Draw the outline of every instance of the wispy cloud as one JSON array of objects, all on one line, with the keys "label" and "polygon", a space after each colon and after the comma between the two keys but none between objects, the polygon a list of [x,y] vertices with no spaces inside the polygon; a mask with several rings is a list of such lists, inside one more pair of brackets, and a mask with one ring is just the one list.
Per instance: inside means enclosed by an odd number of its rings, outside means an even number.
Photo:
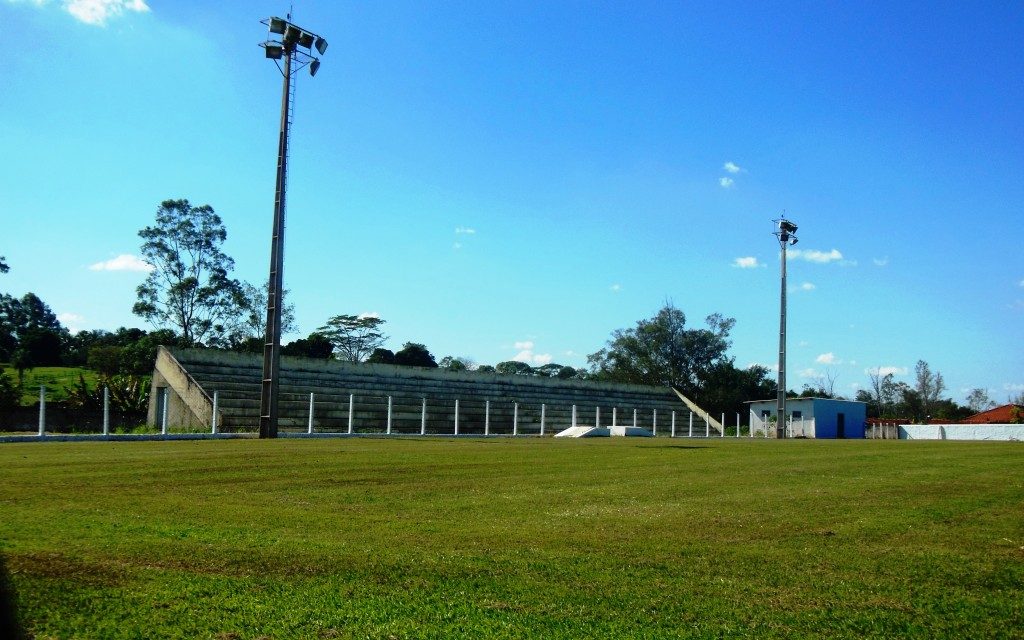
[{"label": "wispy cloud", "polygon": [[837,365],[842,363],[841,359],[837,358],[833,352],[828,352],[818,355],[815,361],[820,364],[833,365]]},{"label": "wispy cloud", "polygon": [[109,260],[90,265],[89,269],[95,271],[119,271],[142,272],[149,272],[153,271],[154,267],[136,256],[129,254],[123,254]]},{"label": "wispy cloud", "polygon": [[456,250],[460,250],[464,245],[460,242],[454,242],[452,248]]},{"label": "wispy cloud", "polygon": [[891,366],[887,366],[873,367],[865,369],[865,374],[870,375],[876,374],[884,377],[891,374],[895,376],[906,375],[908,372],[908,367]]},{"label": "wispy cloud", "polygon": [[514,343],[513,348],[520,350],[532,350],[534,347],[534,342],[529,340],[525,341],[518,341]]},{"label": "wispy cloud", "polygon": [[889,257],[887,256],[883,258],[873,258],[872,261],[875,266],[882,267],[887,266],[889,262]]},{"label": "wispy cloud", "polygon": [[828,252],[817,250],[807,249],[809,250],[792,249],[787,252],[787,258],[790,260],[803,260],[808,262],[824,264],[843,260],[843,255],[839,250],[833,249]]},{"label": "wispy cloud", "polygon": [[376,311],[370,312],[363,312],[357,315],[357,319],[365,319],[369,318],[380,319],[380,313]]},{"label": "wispy cloud", "polygon": [[720,177],[719,180],[719,185],[723,188],[727,189],[732,187],[735,183],[733,179],[728,177]]},{"label": "wispy cloud", "polygon": [[475,229],[467,227],[460,226],[455,228],[456,235],[473,235],[477,232]]},{"label": "wispy cloud", "polygon": [[744,170],[736,164],[730,161],[723,164],[723,169],[729,173],[734,174],[740,173]]},{"label": "wispy cloud", "polygon": [[1023,279],[1018,283],[1020,287],[1024,288],[1024,279]]},{"label": "wispy cloud", "polygon": [[[117,17],[126,12],[144,13],[151,10],[144,0],[60,0],[59,4],[62,9],[81,22],[96,26],[105,26],[108,19]],[[51,4],[50,0],[27,0],[27,3],[39,7]],[[14,3],[20,0],[8,0],[8,2]]]},{"label": "wispy cloud", "polygon": [[798,373],[799,377],[804,378],[815,378],[819,376],[819,372],[814,368],[805,368]]},{"label": "wispy cloud", "polygon": [[732,264],[733,267],[744,269],[754,268],[766,266],[758,261],[757,257],[750,256],[745,257],[739,257],[735,258]]},{"label": "wispy cloud", "polygon": [[812,291],[816,289],[816,285],[810,282],[803,282],[803,283],[789,287],[789,291],[794,293],[799,292],[807,292]]},{"label": "wispy cloud", "polygon": [[622,290],[622,286],[618,283],[614,283],[608,288],[614,293],[618,293]]}]

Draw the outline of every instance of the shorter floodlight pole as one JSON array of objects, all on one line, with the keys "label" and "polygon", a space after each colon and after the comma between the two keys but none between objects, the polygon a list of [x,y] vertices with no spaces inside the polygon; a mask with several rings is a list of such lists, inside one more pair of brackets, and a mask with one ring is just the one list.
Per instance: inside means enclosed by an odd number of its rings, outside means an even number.
[{"label": "shorter floodlight pole", "polygon": [[786,402],[786,327],[787,305],[787,248],[789,244],[795,244],[797,240],[795,234],[797,226],[788,220],[783,218],[778,221],[778,230],[773,234],[777,236],[781,249],[780,321],[778,376],[777,403],[777,438],[785,438]]}]

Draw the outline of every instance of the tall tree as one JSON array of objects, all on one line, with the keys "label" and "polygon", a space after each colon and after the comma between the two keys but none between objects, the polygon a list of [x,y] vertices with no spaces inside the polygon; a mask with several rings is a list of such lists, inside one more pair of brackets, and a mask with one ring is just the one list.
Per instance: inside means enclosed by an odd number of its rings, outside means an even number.
[{"label": "tall tree", "polygon": [[324,326],[318,328],[317,332],[327,338],[333,345],[336,352],[341,359],[356,363],[363,361],[387,340],[381,329],[385,321],[377,317],[342,314],[330,318]]},{"label": "tall tree", "polygon": [[199,344],[222,344],[237,313],[236,303],[239,284],[229,276],[235,262],[221,250],[227,234],[222,220],[209,205],[192,206],[187,199],[163,201],[156,213],[156,224],[140,230],[142,258],[154,268],[137,290],[137,301],[133,307],[133,312],[158,327],[172,328],[180,334],[182,343],[189,346]]},{"label": "tall tree", "polygon": [[871,388],[871,402],[875,405],[877,412],[877,417],[887,416],[887,410],[894,405],[900,398],[896,383],[894,379],[894,374],[890,372],[882,374],[881,366],[868,370],[868,374]]},{"label": "tall tree", "polygon": [[70,334],[61,324],[49,306],[33,293],[29,292],[20,299],[7,295],[0,295],[0,356],[21,362],[28,368],[35,366],[51,366],[61,364],[61,356],[65,343],[70,342]]},{"label": "tall tree", "polygon": [[928,363],[920,359],[915,366],[915,389],[921,403],[922,412],[926,416],[931,415],[946,388],[942,375],[938,372],[932,372]]},{"label": "tall tree", "polygon": [[653,318],[638,321],[635,328],[615,331],[604,349],[590,355],[588,359],[595,377],[612,381],[661,386],[675,385],[688,394],[695,394],[709,377],[716,366],[729,360],[726,353],[730,344],[728,336],[735,323],[734,319],[726,318],[719,314],[712,314],[706,318],[707,328],[686,329],[686,315],[668,302]]},{"label": "tall tree", "polygon": [[330,340],[321,334],[313,331],[307,338],[297,339],[282,347],[281,354],[285,356],[295,356],[320,359],[330,359],[333,353],[334,347]]},{"label": "tall tree", "polygon": [[6,258],[4,256],[0,256],[0,273],[5,273],[9,272],[9,266],[6,262]]}]

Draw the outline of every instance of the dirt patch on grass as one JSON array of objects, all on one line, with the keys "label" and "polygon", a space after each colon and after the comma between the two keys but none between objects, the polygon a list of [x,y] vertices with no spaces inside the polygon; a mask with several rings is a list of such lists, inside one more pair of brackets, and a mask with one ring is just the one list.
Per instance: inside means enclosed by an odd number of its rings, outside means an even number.
[{"label": "dirt patch on grass", "polygon": [[55,552],[34,552],[36,553],[9,554],[7,558],[8,570],[14,578],[19,574],[40,578],[53,578],[91,586],[112,587],[124,584],[127,578],[123,570],[103,564],[88,562],[78,558]]}]

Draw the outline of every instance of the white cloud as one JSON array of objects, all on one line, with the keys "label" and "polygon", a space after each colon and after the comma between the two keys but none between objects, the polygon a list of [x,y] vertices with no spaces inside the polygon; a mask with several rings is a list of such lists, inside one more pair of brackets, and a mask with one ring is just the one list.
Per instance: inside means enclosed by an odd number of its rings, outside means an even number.
[{"label": "white cloud", "polygon": [[798,343],[799,348],[800,347],[805,347],[809,346],[810,343],[808,341],[804,340],[803,340]]},{"label": "white cloud", "polygon": [[460,226],[455,228],[455,234],[460,235],[472,235],[476,233],[476,229]]},{"label": "white cloud", "polygon": [[541,365],[548,364],[553,360],[551,354],[535,354],[531,349],[523,349],[512,358],[513,361],[522,362],[535,365]]},{"label": "white cloud", "polygon": [[909,372],[907,367],[889,366],[882,366],[880,367],[874,367],[865,369],[865,374],[869,375],[876,374],[884,377],[891,374],[895,376],[905,375]]},{"label": "white cloud", "polygon": [[814,378],[820,376],[817,370],[813,368],[806,368],[801,370],[798,375],[802,378]]},{"label": "white cloud", "polygon": [[149,272],[153,271],[154,267],[136,256],[129,254],[122,254],[112,259],[90,265],[88,269],[96,271],[121,271],[144,272]]},{"label": "white cloud", "polygon": [[461,242],[457,242],[453,243],[453,249],[457,250],[462,248],[462,246],[463,246]]},{"label": "white cloud", "polygon": [[854,382],[849,384],[849,388],[856,390],[861,388],[861,384],[857,382]]},{"label": "white cloud", "polygon": [[622,288],[621,284],[615,283],[616,284],[612,284],[609,288],[612,292],[616,293],[621,292]]},{"label": "white cloud", "polygon": [[836,357],[833,352],[829,352],[818,355],[815,361],[820,364],[835,365],[841,364],[842,360]]},{"label": "white cloud", "polygon": [[363,312],[357,315],[357,319],[365,319],[369,318],[380,319],[380,313],[375,311],[370,312]]},{"label": "white cloud", "polygon": [[514,343],[514,348],[521,350],[532,350],[534,347],[534,342],[528,340],[526,341],[518,341]]},{"label": "white cloud", "polygon": [[720,177],[719,182],[720,186],[724,188],[731,188],[734,184],[734,179],[727,177]]},{"label": "white cloud", "polygon": [[1008,383],[1003,385],[1004,390],[1013,392],[1017,392],[1024,391],[1024,384]]},{"label": "white cloud", "polygon": [[533,356],[533,362],[538,365],[543,365],[548,364],[552,362],[552,358],[551,354],[537,354]]},{"label": "white cloud", "polygon": [[788,288],[790,292],[807,292],[812,291],[816,289],[816,285],[812,283],[808,282],[804,282],[800,284]]},{"label": "white cloud", "polygon": [[734,163],[729,161],[723,165],[723,169],[728,172],[734,174],[740,173],[743,169]]},{"label": "white cloud", "polygon": [[739,257],[735,258],[732,264],[733,267],[744,269],[761,267],[766,266],[759,262],[757,258],[752,256],[747,256],[745,257]]},{"label": "white cloud", "polygon": [[57,320],[69,330],[73,335],[81,331],[81,326],[85,319],[81,316],[77,314],[69,312],[64,312],[57,314]]},{"label": "white cloud", "polygon": [[[787,252],[787,258],[791,260],[801,259],[810,262],[824,264],[837,261],[841,261],[843,257],[842,253],[836,249],[826,252],[818,250],[808,250],[792,249]],[[853,265],[857,264],[853,261]]]},{"label": "white cloud", "polygon": [[574,357],[580,355],[575,352],[575,351],[571,350],[567,350],[562,353],[567,357]]},{"label": "white cloud", "polygon": [[887,256],[883,258],[873,258],[872,261],[875,266],[882,267],[888,265],[889,261],[889,257]]},{"label": "white cloud", "polygon": [[[144,0],[61,0],[60,4],[65,11],[81,22],[96,26],[105,26],[107,20],[121,15],[126,12],[144,13],[151,10]],[[32,4],[39,7],[49,4],[49,0],[28,0]]]},{"label": "white cloud", "polygon": [[1023,279],[1019,282],[1019,286],[1023,288],[1024,288],[1024,279]]}]

